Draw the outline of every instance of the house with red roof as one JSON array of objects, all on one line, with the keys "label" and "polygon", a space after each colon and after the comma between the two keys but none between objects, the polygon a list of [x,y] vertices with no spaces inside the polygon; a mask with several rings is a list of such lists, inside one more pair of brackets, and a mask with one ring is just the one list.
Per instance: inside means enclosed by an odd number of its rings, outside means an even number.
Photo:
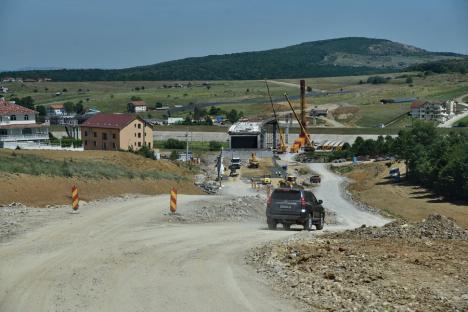
[{"label": "house with red roof", "polygon": [[0,147],[4,147],[6,142],[37,142],[49,140],[49,124],[40,124],[36,122],[36,116],[38,112],[8,101],[4,98],[0,98]]},{"label": "house with red roof", "polygon": [[145,146],[149,148],[153,148],[153,126],[145,121],[139,116],[131,114],[109,114],[99,113],[86,120],[81,126],[81,136],[83,143],[84,150],[137,150]]},{"label": "house with red roof", "polygon": [[145,102],[141,100],[136,100],[138,101],[132,101],[127,104],[127,108],[128,112],[133,113],[146,112],[147,110],[147,106]]}]

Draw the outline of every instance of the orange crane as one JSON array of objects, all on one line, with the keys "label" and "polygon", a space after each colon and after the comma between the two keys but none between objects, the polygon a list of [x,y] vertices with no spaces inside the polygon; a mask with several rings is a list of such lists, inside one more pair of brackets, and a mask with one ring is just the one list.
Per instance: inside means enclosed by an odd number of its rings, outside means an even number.
[{"label": "orange crane", "polygon": [[285,141],[285,137],[283,131],[283,130],[280,126],[279,120],[278,120],[275,108],[274,109],[274,104],[272,99],[267,81],[265,79],[265,82],[267,89],[272,108],[274,115],[274,117],[278,126],[278,130],[280,138],[280,143],[277,150],[278,153],[283,153],[287,152],[288,147]]},{"label": "orange crane", "polygon": [[[298,139],[295,140],[293,145],[291,146],[290,151],[292,153],[297,153],[303,146],[305,151],[314,151],[313,143],[310,138],[310,136],[307,131],[305,127],[303,122],[296,113],[296,112],[286,92],[284,95],[301,129],[301,131]],[[301,105],[302,110],[303,108],[302,115],[304,121],[305,117],[304,105]],[[301,96],[303,95],[302,93]]]}]

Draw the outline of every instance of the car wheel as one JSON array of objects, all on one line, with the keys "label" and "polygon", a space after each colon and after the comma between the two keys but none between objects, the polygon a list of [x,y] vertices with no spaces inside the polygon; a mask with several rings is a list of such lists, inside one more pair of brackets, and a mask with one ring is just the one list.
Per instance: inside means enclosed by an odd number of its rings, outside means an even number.
[{"label": "car wheel", "polygon": [[316,224],[316,229],[318,230],[322,230],[324,225],[324,217],[323,214],[320,220],[320,223]]},{"label": "car wheel", "polygon": [[304,230],[309,231],[311,231],[313,226],[313,222],[312,215],[310,214],[308,214],[308,216],[304,224]]},{"label": "car wheel", "polygon": [[289,231],[290,230],[291,224],[283,224],[283,229],[287,231]]},{"label": "car wheel", "polygon": [[268,229],[271,230],[276,230],[277,226],[277,224],[275,220],[273,219],[267,218]]}]

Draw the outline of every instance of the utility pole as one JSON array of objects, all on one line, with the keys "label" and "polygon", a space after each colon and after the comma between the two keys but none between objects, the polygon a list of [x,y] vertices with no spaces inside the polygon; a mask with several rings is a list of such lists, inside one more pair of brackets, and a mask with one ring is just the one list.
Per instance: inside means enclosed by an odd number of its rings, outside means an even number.
[{"label": "utility pole", "polygon": [[188,163],[188,126],[186,129],[186,135],[185,133],[186,141],[186,163]]}]

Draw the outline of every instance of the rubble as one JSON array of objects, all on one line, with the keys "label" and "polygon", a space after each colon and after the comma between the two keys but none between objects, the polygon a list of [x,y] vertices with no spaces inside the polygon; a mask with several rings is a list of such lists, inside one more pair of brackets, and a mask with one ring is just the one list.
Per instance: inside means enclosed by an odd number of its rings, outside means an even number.
[{"label": "rubble", "polygon": [[[416,223],[408,223],[402,220],[399,220],[389,223],[382,227],[363,227],[353,230],[347,231],[346,233],[349,237],[376,238],[386,238],[409,239],[459,239],[468,240],[468,231],[459,227],[454,221],[454,220],[441,215],[433,214],[421,221]],[[339,237],[344,234],[335,234]]]},{"label": "rubble", "polygon": [[252,250],[247,259],[271,284],[277,290],[285,297],[295,299],[303,305],[305,310],[319,311],[323,310],[340,311],[464,311],[468,310],[468,280],[467,262],[468,246],[467,232],[456,225],[451,219],[438,215],[432,215],[418,223],[393,222],[381,228],[363,226],[357,229],[311,237],[299,234],[280,242],[272,242]]}]

